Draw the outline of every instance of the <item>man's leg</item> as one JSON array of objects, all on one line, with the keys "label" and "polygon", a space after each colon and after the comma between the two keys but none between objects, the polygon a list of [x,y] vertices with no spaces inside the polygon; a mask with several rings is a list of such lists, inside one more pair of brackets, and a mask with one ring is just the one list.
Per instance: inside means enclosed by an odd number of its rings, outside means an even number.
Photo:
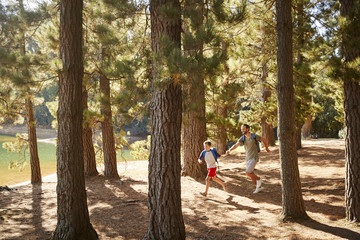
[{"label": "man's leg", "polygon": [[253,173],[246,172],[247,176],[249,176],[255,185],[256,183],[257,182],[255,181],[260,180],[260,176],[259,178],[256,174],[252,172]]}]

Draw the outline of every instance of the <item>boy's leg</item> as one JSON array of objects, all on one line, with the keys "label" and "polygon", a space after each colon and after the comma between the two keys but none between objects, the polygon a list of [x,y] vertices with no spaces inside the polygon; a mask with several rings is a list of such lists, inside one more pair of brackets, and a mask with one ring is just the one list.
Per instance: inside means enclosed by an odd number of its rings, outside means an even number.
[{"label": "boy's leg", "polygon": [[207,196],[208,191],[210,184],[210,178],[212,178],[207,176],[206,181],[206,187],[205,192],[201,192],[200,194],[204,196]]},{"label": "boy's leg", "polygon": [[223,188],[225,192],[227,192],[226,183],[225,183],[219,179],[215,176],[214,175],[213,180],[221,185],[222,185]]}]

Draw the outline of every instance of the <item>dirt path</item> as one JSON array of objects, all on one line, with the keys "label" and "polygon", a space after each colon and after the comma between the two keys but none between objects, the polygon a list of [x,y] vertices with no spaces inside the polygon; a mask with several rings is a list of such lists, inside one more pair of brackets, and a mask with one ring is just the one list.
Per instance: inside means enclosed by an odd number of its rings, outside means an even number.
[{"label": "dirt path", "polygon": [[[198,193],[204,189],[204,184],[187,177],[182,178],[182,192],[183,214],[186,227],[187,239],[313,239],[360,239],[360,225],[350,224],[345,221],[344,194],[344,144],[343,140],[327,139],[304,141],[304,148],[299,151],[299,165],[302,182],[303,194],[307,212],[312,219],[301,223],[281,223],[277,220],[281,212],[281,192],[278,147],[273,147],[271,153],[262,152],[256,172],[263,178],[264,191],[258,194],[252,194],[254,186],[244,173],[245,168],[243,155],[238,154],[226,157],[222,163],[219,176],[228,182],[228,193],[221,190],[218,184],[212,183],[208,197],[205,198]],[[141,239],[147,230],[148,213],[147,204],[147,162],[139,162],[138,165],[123,172],[121,181],[107,180],[102,176],[87,179],[88,203],[91,221],[101,239]],[[41,185],[27,185],[18,187],[15,191],[0,191],[0,239],[49,239],[56,226],[56,179],[48,180]]]}]

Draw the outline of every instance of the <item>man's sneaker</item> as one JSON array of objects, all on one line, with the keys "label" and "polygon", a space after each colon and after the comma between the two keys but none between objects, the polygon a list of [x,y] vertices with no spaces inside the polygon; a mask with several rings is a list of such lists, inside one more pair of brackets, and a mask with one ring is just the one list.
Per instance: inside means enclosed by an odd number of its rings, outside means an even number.
[{"label": "man's sneaker", "polygon": [[262,188],[260,187],[256,187],[256,189],[253,193],[255,194],[260,192],[261,190],[262,192]]},{"label": "man's sneaker", "polygon": [[261,179],[257,180],[256,181],[256,188],[260,188],[262,183],[261,184]]}]

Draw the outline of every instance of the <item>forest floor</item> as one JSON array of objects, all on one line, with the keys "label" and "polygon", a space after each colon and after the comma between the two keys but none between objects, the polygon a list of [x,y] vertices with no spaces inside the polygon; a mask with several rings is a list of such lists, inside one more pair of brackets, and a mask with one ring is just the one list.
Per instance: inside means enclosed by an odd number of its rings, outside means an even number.
[{"label": "forest floor", "polygon": [[[360,239],[360,224],[345,222],[344,191],[344,177],[345,173],[344,164],[344,141],[333,139],[304,140],[302,149],[298,151],[299,167],[301,177],[303,196],[306,209],[310,219],[295,223],[280,223],[279,218],[282,209],[281,202],[281,189],[279,151],[279,146],[271,147],[272,152],[267,153],[263,150],[260,156],[260,161],[257,166],[256,173],[262,177],[264,190],[257,194],[253,194],[255,186],[245,174],[244,154],[238,152],[226,157],[220,164],[219,177],[228,183],[228,192],[223,192],[219,184],[212,182],[207,198],[198,193],[205,189],[204,182],[198,182],[188,177],[181,177],[182,191],[182,207],[187,239],[235,239],[327,239]],[[101,239],[141,239],[147,231],[148,221],[147,194],[147,161],[128,162],[126,170],[120,168],[121,180],[107,180],[102,175],[86,179],[89,213],[92,224]],[[56,209],[57,204],[56,193],[56,176],[48,178],[40,185],[29,185],[18,186],[12,191],[0,191],[0,239],[49,239],[57,224]]]}]

